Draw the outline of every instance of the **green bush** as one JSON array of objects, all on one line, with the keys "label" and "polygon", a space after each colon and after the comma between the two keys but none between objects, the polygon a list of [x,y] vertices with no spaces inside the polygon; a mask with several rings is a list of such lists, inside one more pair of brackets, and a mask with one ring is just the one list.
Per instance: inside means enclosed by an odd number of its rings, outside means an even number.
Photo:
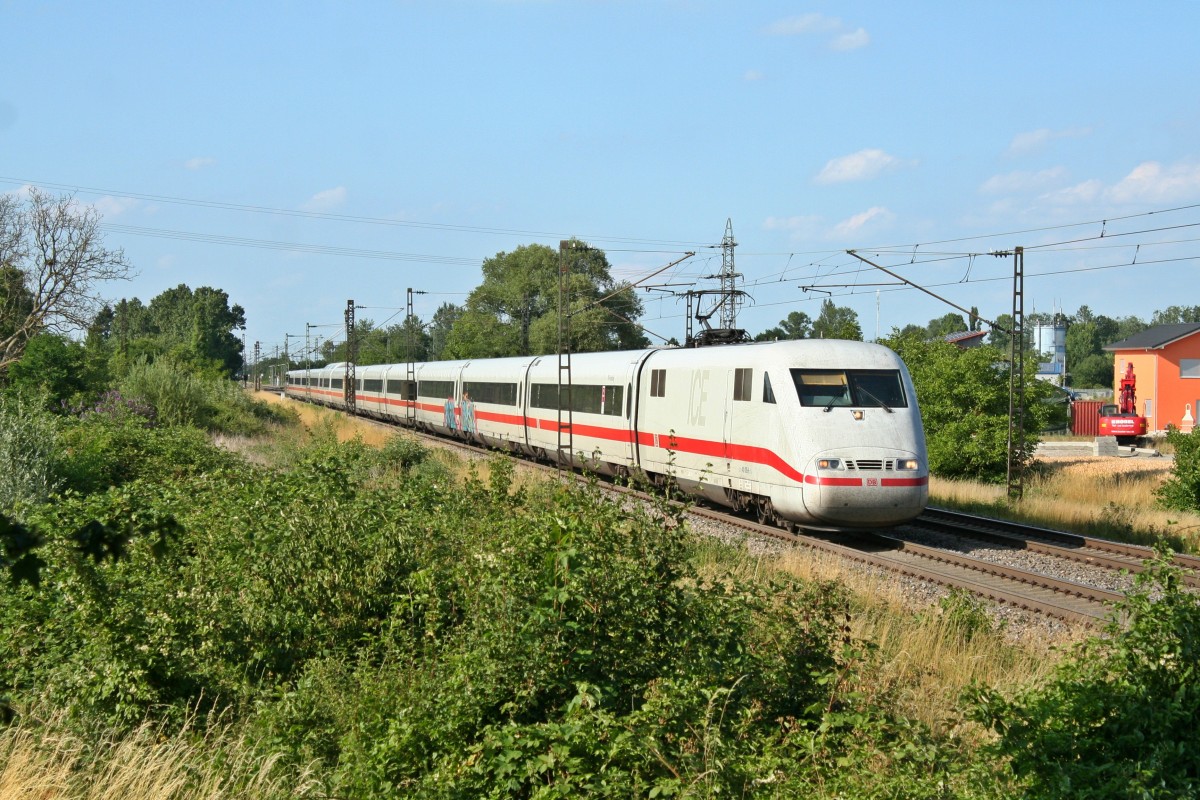
[{"label": "green bush", "polygon": [[191,427],[156,428],[143,417],[128,413],[109,414],[91,413],[62,423],[60,438],[61,454],[58,466],[63,488],[86,494],[97,492],[140,479],[164,481],[187,474],[201,474],[239,463],[237,457],[213,445],[204,432]]},{"label": "green bush", "polygon": [[1181,511],[1200,511],[1200,428],[1186,434],[1173,427],[1168,430],[1167,442],[1174,450],[1174,461],[1170,476],[1155,492],[1160,504],[1165,508]]},{"label": "green bush", "polygon": [[196,375],[185,365],[166,359],[160,359],[152,363],[142,361],[130,367],[120,384],[120,393],[126,397],[141,400],[154,409],[158,424],[169,426],[191,425],[204,430],[239,435],[250,435],[261,433],[268,423],[289,419],[288,413],[280,408],[254,400],[232,381],[221,377]]},{"label": "green bush", "polygon": [[1007,764],[1025,796],[1079,800],[1196,797],[1200,792],[1200,738],[1196,722],[1200,717],[1200,684],[1195,673],[1200,659],[1200,597],[1182,587],[1178,569],[1169,562],[1169,550],[1163,548],[1151,569],[1136,576],[1134,588],[1119,605],[1103,637],[1091,639],[1079,646],[1072,659],[1064,662],[1053,681],[1007,699],[991,689],[977,692],[974,715],[1000,737],[990,750]]},{"label": "green bush", "polygon": [[847,598],[835,584],[745,580],[692,568],[692,540],[674,508],[647,509],[605,499],[598,488],[554,483],[515,491],[510,470],[496,464],[488,481],[449,482],[425,460],[410,470],[391,468],[414,457],[406,444],[385,458],[356,443],[317,442],[283,472],[238,465],[132,476],[125,484],[39,507],[31,523],[45,533],[43,584],[0,587],[0,692],[18,707],[34,698],[68,710],[82,728],[132,729],[148,716],[175,725],[209,710],[244,727],[294,768],[313,766],[330,797],[741,796],[952,796],[947,787],[964,776],[960,748],[889,716],[860,692],[873,655],[847,635]]},{"label": "green bush", "polygon": [[42,404],[24,398],[0,397],[0,466],[0,510],[11,510],[45,501],[60,485],[59,423],[55,417],[43,409]]}]

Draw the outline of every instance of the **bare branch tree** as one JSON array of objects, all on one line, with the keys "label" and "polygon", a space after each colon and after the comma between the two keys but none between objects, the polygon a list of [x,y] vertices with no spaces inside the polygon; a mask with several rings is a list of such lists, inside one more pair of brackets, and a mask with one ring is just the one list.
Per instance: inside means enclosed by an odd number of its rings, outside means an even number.
[{"label": "bare branch tree", "polygon": [[100,283],[130,277],[132,269],[121,250],[105,249],[100,232],[100,215],[92,208],[79,206],[71,195],[53,197],[33,187],[22,199],[13,195],[0,196],[0,372],[20,358],[29,339],[42,331],[63,333],[84,328],[90,323],[103,301],[98,292]]}]

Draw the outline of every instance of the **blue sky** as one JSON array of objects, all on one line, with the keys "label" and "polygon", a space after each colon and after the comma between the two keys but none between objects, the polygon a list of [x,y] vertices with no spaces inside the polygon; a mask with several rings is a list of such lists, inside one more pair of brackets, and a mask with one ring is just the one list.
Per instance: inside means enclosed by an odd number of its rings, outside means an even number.
[{"label": "blue sky", "polygon": [[[726,219],[732,219],[737,269],[750,296],[737,322],[755,334],[797,309],[815,317],[824,298],[855,309],[867,338],[955,310],[847,256],[849,248],[989,319],[1012,310],[1012,261],[978,254],[1024,246],[1025,313],[1090,306],[1097,314],[1145,317],[1169,305],[1195,305],[1200,246],[1200,4],[1104,2],[904,3],[678,2],[131,2],[110,4],[0,0],[0,192],[34,184],[93,206],[103,215],[108,246],[123,248],[139,274],[104,290],[110,297],[151,297],[180,283],[222,288],[248,312],[247,339],[269,349],[309,325],[339,324],[348,298],[377,323],[403,311],[408,286],[418,290],[416,313],[427,320],[442,302],[461,303],[480,280],[481,260],[520,245],[577,236],[607,251],[615,276],[637,282],[692,249],[698,254],[650,282],[714,289]],[[683,338],[683,300],[647,292],[644,325],[656,336]]]}]

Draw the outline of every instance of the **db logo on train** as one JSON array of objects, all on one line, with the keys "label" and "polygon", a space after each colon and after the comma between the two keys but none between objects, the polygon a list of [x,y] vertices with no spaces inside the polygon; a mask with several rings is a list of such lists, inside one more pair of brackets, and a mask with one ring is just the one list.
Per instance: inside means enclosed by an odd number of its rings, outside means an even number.
[{"label": "db logo on train", "polygon": [[879,487],[879,479],[875,478],[866,478],[866,486],[871,487]]}]

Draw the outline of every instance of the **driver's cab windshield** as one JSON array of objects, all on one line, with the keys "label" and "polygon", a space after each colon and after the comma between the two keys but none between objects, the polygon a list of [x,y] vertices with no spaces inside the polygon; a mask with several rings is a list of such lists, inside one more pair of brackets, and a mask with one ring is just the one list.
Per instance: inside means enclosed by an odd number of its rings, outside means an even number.
[{"label": "driver's cab windshield", "polygon": [[823,370],[794,368],[790,370],[802,406],[830,408],[843,406],[897,408],[907,407],[907,401],[899,372],[895,370]]}]

